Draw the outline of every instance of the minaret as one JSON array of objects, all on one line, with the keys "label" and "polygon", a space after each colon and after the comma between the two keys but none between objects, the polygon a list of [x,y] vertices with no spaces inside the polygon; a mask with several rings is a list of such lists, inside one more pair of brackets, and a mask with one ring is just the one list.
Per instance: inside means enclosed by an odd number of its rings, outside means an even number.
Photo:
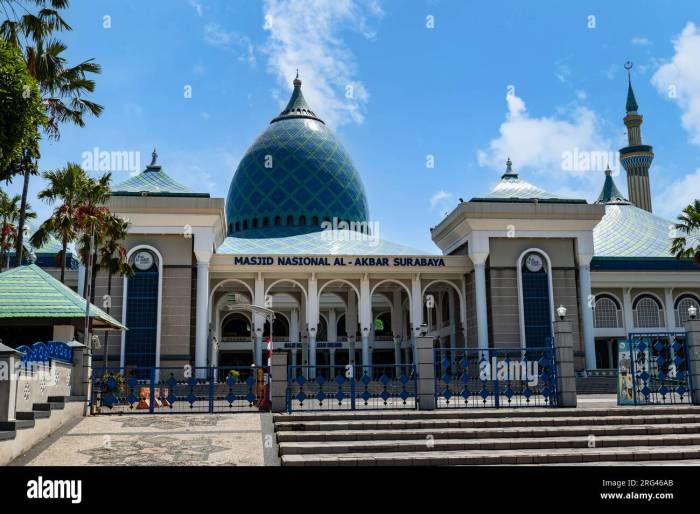
[{"label": "minaret", "polygon": [[633,65],[629,61],[624,65],[628,72],[628,88],[626,106],[626,114],[624,120],[628,133],[628,145],[620,150],[620,161],[627,173],[627,177],[629,201],[639,208],[652,212],[651,196],[649,178],[649,171],[654,155],[651,146],[642,144],[641,127],[643,117],[637,112],[638,107],[632,87],[630,71]]}]

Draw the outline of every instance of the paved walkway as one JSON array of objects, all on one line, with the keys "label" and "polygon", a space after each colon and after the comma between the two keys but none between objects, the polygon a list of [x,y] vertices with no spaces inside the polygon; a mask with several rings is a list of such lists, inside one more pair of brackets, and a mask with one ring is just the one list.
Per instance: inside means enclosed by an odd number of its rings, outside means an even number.
[{"label": "paved walkway", "polygon": [[174,465],[241,465],[248,466],[265,464],[264,442],[266,425],[270,425],[269,414],[249,413],[231,414],[205,414],[95,416],[79,419],[76,423],[57,433],[15,461],[12,465],[50,466],[121,465],[133,466]]}]

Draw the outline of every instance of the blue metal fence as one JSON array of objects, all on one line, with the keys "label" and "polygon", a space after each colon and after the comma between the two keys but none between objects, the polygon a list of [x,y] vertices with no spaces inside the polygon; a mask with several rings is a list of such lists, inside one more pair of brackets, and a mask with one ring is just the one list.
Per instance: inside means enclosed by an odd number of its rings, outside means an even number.
[{"label": "blue metal fence", "polygon": [[667,333],[633,333],[629,335],[631,354],[630,364],[635,404],[663,404],[692,403],[692,393],[693,387],[689,365],[689,357],[686,336],[685,332],[671,332]]},{"label": "blue metal fence", "polygon": [[288,366],[288,385],[286,394],[287,408],[288,412],[298,411],[388,409],[416,409],[417,378],[415,365],[410,364],[401,365],[374,365],[320,366],[292,365]]},{"label": "blue metal fence", "polygon": [[557,385],[555,352],[553,346],[539,348],[455,349],[435,348],[435,391],[437,408],[524,407],[553,407],[557,405]]},{"label": "blue metal fence", "polygon": [[242,366],[198,367],[181,367],[115,368],[97,368],[93,370],[91,409],[92,414],[212,413],[269,410],[268,375],[267,367]]}]

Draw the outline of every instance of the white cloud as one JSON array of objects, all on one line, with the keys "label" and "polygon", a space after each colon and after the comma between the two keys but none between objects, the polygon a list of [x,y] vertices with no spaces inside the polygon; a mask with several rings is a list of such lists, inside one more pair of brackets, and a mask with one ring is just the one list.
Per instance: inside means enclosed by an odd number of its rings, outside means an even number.
[{"label": "white cloud", "polygon": [[431,208],[435,208],[436,206],[441,205],[445,203],[452,198],[453,194],[443,191],[445,190],[441,190],[432,195],[430,199]]},{"label": "white cloud", "polygon": [[[269,32],[267,48],[269,69],[277,75],[279,83],[287,91],[298,68],[304,85],[304,94],[313,110],[331,126],[337,126],[349,123],[362,123],[364,119],[364,108],[368,101],[369,95],[363,83],[358,76],[355,56],[342,39],[341,32],[350,31],[358,33],[370,41],[377,36],[370,22],[383,17],[383,12],[377,0],[265,0],[264,9],[265,20],[263,28]],[[287,101],[288,92],[281,95]]]},{"label": "white cloud", "polygon": [[562,83],[568,83],[572,75],[571,69],[570,69],[569,65],[563,62],[557,62],[556,65],[554,74],[557,79]]},{"label": "white cloud", "polygon": [[651,40],[645,37],[633,37],[631,41],[632,44],[638,46],[647,46],[651,44]]},{"label": "white cloud", "polygon": [[670,220],[675,220],[677,215],[680,214],[681,210],[698,199],[700,199],[700,167],[694,172],[673,182],[661,191],[660,195],[654,195],[660,200],[653,203],[655,213]]},{"label": "white cloud", "polygon": [[682,111],[682,125],[689,134],[690,142],[700,146],[700,65],[700,32],[694,23],[688,22],[684,29],[673,41],[675,53],[670,61],[660,66],[650,81],[662,95],[678,104]]},{"label": "white cloud", "polygon": [[[530,168],[538,172],[561,179],[571,176],[581,177],[588,175],[600,180],[600,173],[609,159],[612,169],[617,165],[617,158],[612,154],[608,160],[608,154],[612,148],[611,142],[602,135],[599,118],[594,111],[582,106],[575,106],[562,111],[567,117],[532,117],[528,112],[524,100],[514,94],[508,94],[506,98],[508,109],[505,121],[501,124],[498,137],[491,140],[487,148],[478,150],[477,156],[480,166],[490,167],[501,171],[507,158],[511,156],[515,169]],[[584,156],[589,157],[589,164],[585,165]]]},{"label": "white cloud", "polygon": [[195,0],[188,0],[189,5],[194,9],[197,15],[197,16],[202,17],[203,13],[203,5]]},{"label": "white cloud", "polygon": [[256,61],[255,56],[255,51],[251,40],[247,37],[236,32],[231,32],[227,31],[220,25],[216,23],[209,23],[204,26],[204,39],[207,44],[223,49],[237,51],[239,62],[247,62],[254,65]]}]

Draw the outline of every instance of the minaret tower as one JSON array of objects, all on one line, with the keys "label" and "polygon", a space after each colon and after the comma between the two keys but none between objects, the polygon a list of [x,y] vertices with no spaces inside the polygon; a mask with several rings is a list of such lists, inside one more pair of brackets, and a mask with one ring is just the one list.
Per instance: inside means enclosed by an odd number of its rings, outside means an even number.
[{"label": "minaret tower", "polygon": [[627,174],[628,191],[629,201],[639,208],[652,212],[651,196],[649,178],[649,171],[654,155],[651,146],[642,144],[641,127],[643,119],[638,112],[638,107],[632,87],[630,71],[633,64],[629,61],[624,65],[628,72],[628,88],[626,106],[626,114],[624,120],[628,133],[628,145],[620,150],[620,161]]}]

